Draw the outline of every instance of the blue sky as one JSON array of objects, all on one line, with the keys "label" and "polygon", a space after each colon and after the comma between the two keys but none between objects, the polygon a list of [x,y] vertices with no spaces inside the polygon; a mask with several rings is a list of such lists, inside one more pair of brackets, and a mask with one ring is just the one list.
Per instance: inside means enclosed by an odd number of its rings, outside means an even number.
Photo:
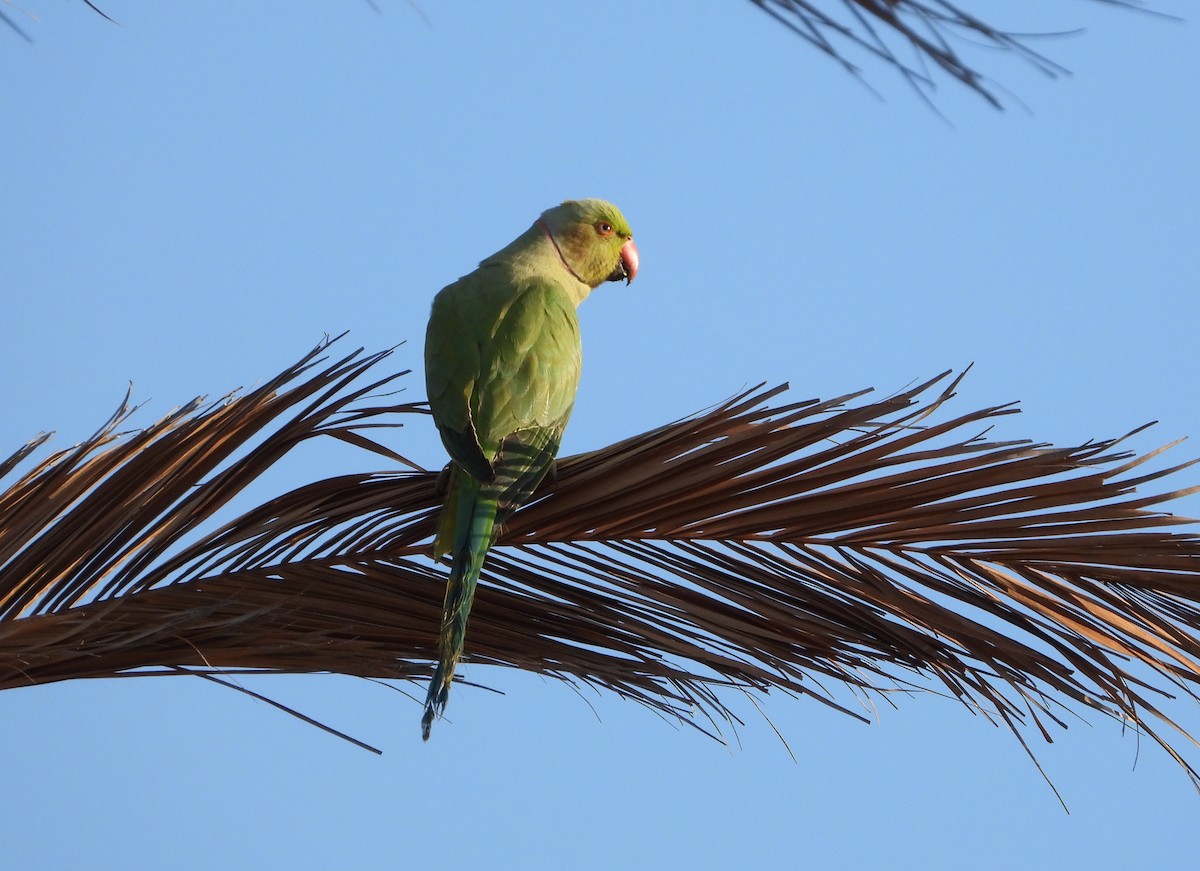
[{"label": "blue sky", "polygon": [[[146,422],[198,394],[218,394],[268,378],[331,332],[373,350],[402,342],[395,365],[420,371],[419,349],[431,295],[522,231],[542,209],[566,197],[601,196],[619,203],[634,228],[643,262],[636,284],[602,288],[581,309],[587,365],[564,453],[591,449],[715,403],[751,383],[789,381],[799,399],[873,386],[883,391],[974,361],[958,409],[1021,400],[1026,413],[1003,421],[1000,434],[1069,444],[1161,421],[1134,443],[1144,449],[1200,431],[1194,384],[1200,259],[1200,40],[1195,26],[1083,3],[970,6],[1017,30],[1088,30],[1036,45],[1074,72],[1056,82],[991,51],[973,55],[1025,102],[1001,114],[946,82],[931,113],[884,67],[866,67],[879,98],[746,3],[420,4],[159,3],[104,2],[114,26],[77,3],[26,2],[33,45],[0,33],[0,118],[5,166],[0,196],[0,282],[7,305],[0,365],[8,376],[0,453],[49,428],[61,448],[97,429],[132,385]],[[0,693],[0,826],[9,868],[612,868],[839,867],[982,868],[1191,867],[1200,799],[1165,753],[1097,717],[1074,725],[1038,754],[1073,813],[1068,817],[1013,739],[943,698],[908,698],[867,727],[815,704],[774,696],[764,706],[796,755],[795,763],[747,702],[739,746],[727,748],[612,697],[587,697],[534,676],[469,666],[466,675],[505,693],[459,687],[431,743],[420,744],[417,703],[372,683],[336,677],[268,678],[250,685],[385,750],[377,758],[238,694],[194,680],[114,680],[31,688]],[[431,468],[443,462],[435,434],[411,426],[394,445]],[[337,453],[328,465],[280,472],[279,485],[379,462]],[[1169,710],[1200,731],[1196,707],[1179,701]],[[1156,9],[1184,15],[1190,4],[1159,0]],[[1200,515],[1194,496],[1178,509]]]}]

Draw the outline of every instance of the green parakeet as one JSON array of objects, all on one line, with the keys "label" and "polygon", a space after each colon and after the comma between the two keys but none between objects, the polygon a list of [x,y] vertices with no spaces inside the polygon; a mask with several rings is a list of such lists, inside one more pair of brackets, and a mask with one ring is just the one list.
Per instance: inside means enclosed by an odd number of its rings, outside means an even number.
[{"label": "green parakeet", "polygon": [[429,688],[422,723],[423,738],[428,739],[433,720],[443,713],[456,666],[463,653],[468,617],[485,556],[503,520],[528,499],[551,468],[573,406],[581,370],[581,341],[575,307],[604,281],[632,281],[638,270],[639,256],[626,220],[614,205],[598,199],[568,201],[548,210],[512,243],[487,259],[473,272],[441,290],[433,301],[425,345],[426,381],[432,415],[451,459],[446,494],[434,547],[435,559],[447,554],[452,558],[439,639],[439,659]]}]

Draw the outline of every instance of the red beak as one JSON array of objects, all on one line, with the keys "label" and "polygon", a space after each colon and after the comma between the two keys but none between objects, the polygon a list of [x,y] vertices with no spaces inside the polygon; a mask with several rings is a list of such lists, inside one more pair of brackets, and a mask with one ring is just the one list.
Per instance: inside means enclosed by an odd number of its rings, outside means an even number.
[{"label": "red beak", "polygon": [[637,248],[633,240],[629,239],[622,246],[619,253],[624,272],[627,285],[632,282],[638,272],[639,264],[639,256]]}]

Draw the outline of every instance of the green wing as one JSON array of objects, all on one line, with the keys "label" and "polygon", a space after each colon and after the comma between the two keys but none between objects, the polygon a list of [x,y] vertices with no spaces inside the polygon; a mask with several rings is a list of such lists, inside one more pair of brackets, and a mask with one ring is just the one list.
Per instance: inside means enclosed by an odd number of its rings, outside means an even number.
[{"label": "green wing", "polygon": [[549,280],[531,279],[516,283],[505,266],[485,267],[445,288],[435,299],[426,340],[426,375],[430,405],[444,443],[452,458],[481,483],[495,480],[497,459],[544,473],[552,460],[574,403],[582,363],[578,321],[573,304],[565,291]]}]

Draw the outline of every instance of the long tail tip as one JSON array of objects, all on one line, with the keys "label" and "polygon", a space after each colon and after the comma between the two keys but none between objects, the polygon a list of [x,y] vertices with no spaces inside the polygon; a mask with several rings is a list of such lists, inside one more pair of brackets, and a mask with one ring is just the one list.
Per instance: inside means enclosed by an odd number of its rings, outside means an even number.
[{"label": "long tail tip", "polygon": [[430,735],[433,722],[443,716],[447,703],[450,685],[453,675],[453,660],[448,668],[439,662],[430,683],[425,701],[424,710],[421,723],[423,740],[428,741]]}]

